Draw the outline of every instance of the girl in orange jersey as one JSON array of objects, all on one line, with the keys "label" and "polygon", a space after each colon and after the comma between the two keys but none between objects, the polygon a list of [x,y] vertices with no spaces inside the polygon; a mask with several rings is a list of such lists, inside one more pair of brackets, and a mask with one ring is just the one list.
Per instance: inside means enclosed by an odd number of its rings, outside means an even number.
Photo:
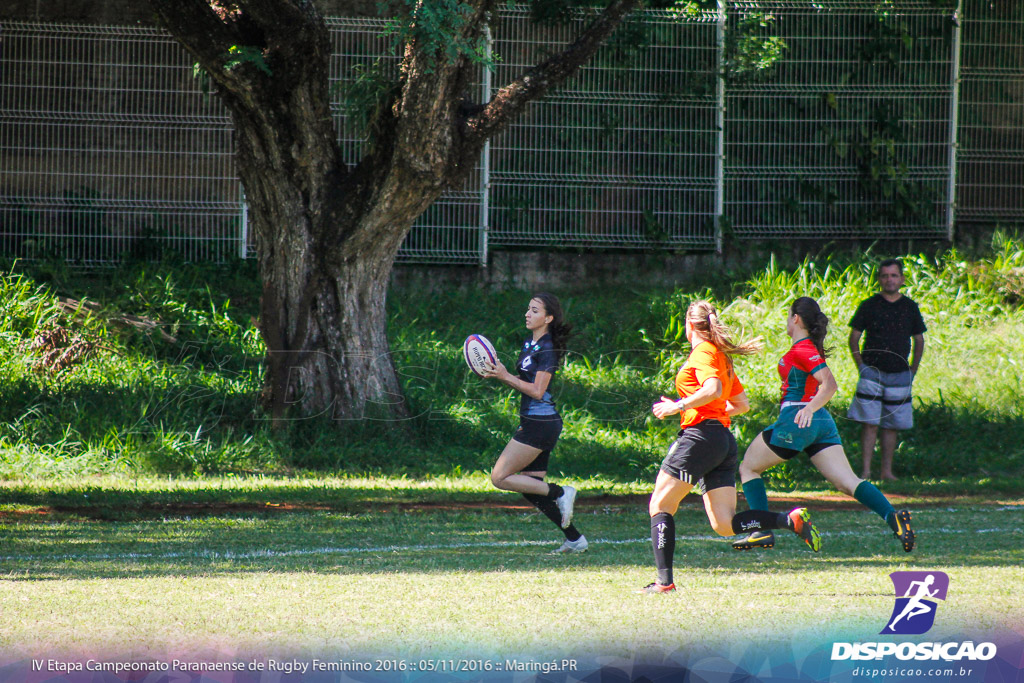
[{"label": "girl in orange jersey", "polygon": [[737,344],[732,341],[728,330],[719,320],[714,306],[706,301],[696,301],[688,307],[685,322],[685,332],[693,350],[676,377],[675,384],[680,400],[663,397],[652,408],[659,420],[679,413],[681,428],[660,468],[649,505],[652,543],[658,580],[641,589],[641,593],[658,594],[675,590],[672,573],[675,538],[674,515],[683,497],[695,487],[701,492],[710,524],[719,535],[729,536],[754,530],[788,528],[801,536],[814,551],[820,550],[820,537],[805,508],[797,508],[785,514],[753,509],[736,515],[736,477],[738,462],[736,441],[730,430],[731,417],[744,413],[750,408],[744,389],[733,368],[732,356],[753,354],[762,348],[759,340]]}]

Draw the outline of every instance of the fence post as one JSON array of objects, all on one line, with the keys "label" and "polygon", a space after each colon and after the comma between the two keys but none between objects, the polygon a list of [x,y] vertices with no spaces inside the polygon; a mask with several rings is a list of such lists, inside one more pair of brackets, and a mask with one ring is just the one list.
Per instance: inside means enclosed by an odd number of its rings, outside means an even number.
[{"label": "fence post", "polygon": [[947,201],[947,239],[951,242],[954,237],[956,202],[956,173],[958,140],[960,76],[961,54],[961,40],[962,0],[958,0],[956,9],[953,14],[952,67],[952,85],[950,107],[949,146]]},{"label": "fence post", "polygon": [[248,257],[248,208],[244,188],[240,188],[241,197],[240,232],[239,257],[244,260]]},{"label": "fence post", "polygon": [[[481,155],[481,198],[479,224],[480,229],[479,264],[481,268],[486,268],[488,264],[489,234],[489,204],[490,182],[490,139],[485,141]],[[486,104],[491,100],[492,72],[489,64],[492,57],[493,38],[489,26],[485,26],[485,39],[486,49],[482,80],[482,103]]]},{"label": "fence post", "polygon": [[715,207],[715,247],[717,253],[722,253],[723,249],[724,192],[725,173],[724,169],[725,147],[725,82],[723,72],[725,61],[725,31],[726,13],[724,0],[718,0],[717,43],[717,128]]}]

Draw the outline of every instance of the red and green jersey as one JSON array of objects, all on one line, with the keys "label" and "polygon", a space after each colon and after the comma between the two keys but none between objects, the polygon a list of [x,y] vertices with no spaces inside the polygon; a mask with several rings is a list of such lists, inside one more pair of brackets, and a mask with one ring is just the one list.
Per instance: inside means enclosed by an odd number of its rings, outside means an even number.
[{"label": "red and green jersey", "polygon": [[794,343],[790,349],[779,362],[778,369],[782,381],[781,402],[809,402],[815,394],[819,385],[818,381],[813,377],[813,373],[826,366],[825,360],[820,353],[810,338],[804,338]]}]

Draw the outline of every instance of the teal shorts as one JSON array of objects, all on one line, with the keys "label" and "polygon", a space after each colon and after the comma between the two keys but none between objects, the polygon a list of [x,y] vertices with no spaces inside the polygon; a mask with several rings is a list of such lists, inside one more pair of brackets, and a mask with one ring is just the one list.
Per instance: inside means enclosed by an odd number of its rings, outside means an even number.
[{"label": "teal shorts", "polygon": [[833,417],[823,408],[814,413],[811,424],[805,428],[799,428],[793,418],[804,405],[790,405],[782,408],[778,420],[763,431],[763,438],[772,451],[782,459],[789,460],[804,450],[811,456],[830,446],[842,444]]}]

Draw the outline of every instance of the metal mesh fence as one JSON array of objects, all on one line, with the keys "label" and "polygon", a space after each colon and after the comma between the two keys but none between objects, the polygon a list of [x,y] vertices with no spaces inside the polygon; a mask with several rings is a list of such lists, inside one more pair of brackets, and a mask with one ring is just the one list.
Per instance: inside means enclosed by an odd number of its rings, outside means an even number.
[{"label": "metal mesh fence", "polygon": [[[662,245],[714,248],[718,153],[717,34],[719,15],[706,13],[683,21],[666,12],[649,12],[627,24],[573,80],[543,100],[494,141],[491,152],[490,245],[612,246],[622,248],[650,248]],[[580,17],[575,24],[541,30],[533,26],[527,11],[508,12],[495,36],[494,48],[500,59],[494,81],[503,84],[542,59],[552,45],[568,43],[587,17]]]},{"label": "metal mesh fence", "polygon": [[734,234],[746,238],[781,237],[882,237],[945,236],[947,232],[948,153],[953,86],[950,11],[937,9],[929,2],[885,3],[843,2],[739,2],[728,18],[735,33],[746,24],[746,33],[785,43],[784,59],[757,80],[732,84],[727,91],[726,122],[726,217]]},{"label": "metal mesh fence", "polygon": [[172,250],[194,260],[220,260],[239,251],[240,194],[231,156],[232,131],[229,119],[217,98],[204,96],[193,81],[191,65],[181,47],[161,30],[138,28],[11,23],[4,26],[0,80],[0,235],[4,252],[21,257],[57,256],[83,263],[112,261],[129,254],[148,256]]},{"label": "metal mesh fence", "polygon": [[[631,20],[581,73],[498,136],[464,185],[443,195],[417,222],[399,253],[400,262],[473,263],[484,261],[489,247],[675,248],[710,249],[720,244],[722,227],[735,239],[947,236],[955,200],[961,222],[1020,222],[1024,205],[1024,5],[963,0],[959,32],[955,7],[933,0],[891,2],[736,0],[722,13],[647,12]],[[0,49],[0,251],[23,257],[55,255],[84,263],[176,252],[193,261],[250,254],[240,187],[235,173],[230,119],[217,98],[204,94],[187,55],[166,33],[150,28],[14,23],[5,24]],[[495,72],[480,74],[480,100],[568,40],[581,25],[555,26],[533,23],[524,8],[505,10],[494,34]],[[334,45],[330,77],[336,87],[381,60],[384,69],[392,67],[379,19],[328,19]],[[740,38],[767,55],[777,48],[782,59],[759,76],[737,57]],[[336,99],[333,111],[347,162],[359,158],[358,135]],[[728,65],[728,83],[716,77]]]},{"label": "metal mesh fence", "polygon": [[966,0],[963,8],[965,17],[961,49],[961,85],[958,129],[959,133],[957,199],[958,221],[967,224],[983,222],[988,223],[1021,224],[1024,220],[1024,4],[1016,2],[990,2],[986,0]]}]

